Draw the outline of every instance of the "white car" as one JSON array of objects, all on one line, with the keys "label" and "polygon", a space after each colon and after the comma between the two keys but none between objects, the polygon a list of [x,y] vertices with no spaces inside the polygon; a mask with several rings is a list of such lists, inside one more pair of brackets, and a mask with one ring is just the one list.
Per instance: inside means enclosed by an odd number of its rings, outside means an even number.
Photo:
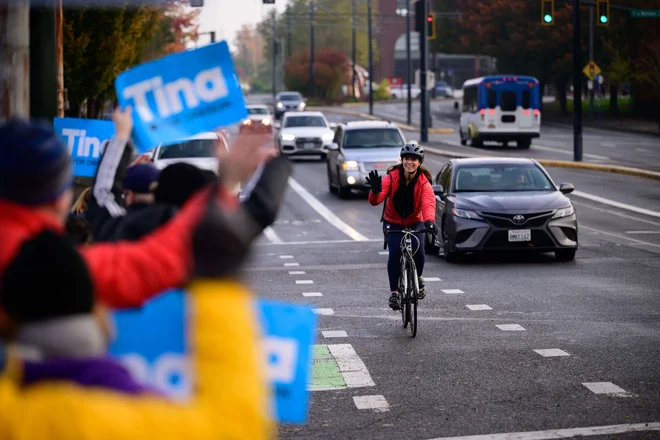
[{"label": "white car", "polygon": [[336,124],[330,124],[322,112],[306,111],[304,112],[288,112],[283,115],[277,140],[277,144],[282,154],[291,156],[298,155],[315,155],[325,159],[328,149],[328,145],[332,143],[334,136],[334,131]]}]

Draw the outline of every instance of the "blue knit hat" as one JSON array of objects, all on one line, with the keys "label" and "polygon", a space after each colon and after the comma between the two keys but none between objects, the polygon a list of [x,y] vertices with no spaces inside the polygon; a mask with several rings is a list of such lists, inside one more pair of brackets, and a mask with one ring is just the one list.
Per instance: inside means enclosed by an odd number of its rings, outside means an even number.
[{"label": "blue knit hat", "polygon": [[124,180],[124,188],[140,194],[147,194],[153,192],[155,186],[154,184],[158,182],[159,174],[159,170],[154,166],[150,164],[137,164],[128,168]]},{"label": "blue knit hat", "polygon": [[44,122],[36,121],[27,121],[19,119],[12,119],[0,126],[0,198],[22,204],[36,206],[56,200],[63,192],[72,186],[73,180],[70,157],[66,146],[55,133],[50,125]]}]

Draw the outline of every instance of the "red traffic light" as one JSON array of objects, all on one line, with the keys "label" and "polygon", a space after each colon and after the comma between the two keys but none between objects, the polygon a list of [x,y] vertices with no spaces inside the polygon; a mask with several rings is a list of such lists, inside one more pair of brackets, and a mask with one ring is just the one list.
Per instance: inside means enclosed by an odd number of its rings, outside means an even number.
[{"label": "red traffic light", "polygon": [[428,22],[432,22],[433,21],[433,17],[432,16],[428,16],[427,19]]}]

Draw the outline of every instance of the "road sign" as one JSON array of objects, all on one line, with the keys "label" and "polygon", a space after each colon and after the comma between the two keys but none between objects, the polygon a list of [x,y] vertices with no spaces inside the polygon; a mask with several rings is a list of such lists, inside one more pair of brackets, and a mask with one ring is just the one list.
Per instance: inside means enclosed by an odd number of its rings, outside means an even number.
[{"label": "road sign", "polygon": [[631,12],[631,17],[634,18],[660,18],[660,10],[650,10],[636,9],[632,9]]},{"label": "road sign", "polygon": [[595,79],[595,75],[597,75],[601,73],[601,69],[597,66],[595,62],[591,61],[584,67],[583,71],[586,76],[591,80]]}]

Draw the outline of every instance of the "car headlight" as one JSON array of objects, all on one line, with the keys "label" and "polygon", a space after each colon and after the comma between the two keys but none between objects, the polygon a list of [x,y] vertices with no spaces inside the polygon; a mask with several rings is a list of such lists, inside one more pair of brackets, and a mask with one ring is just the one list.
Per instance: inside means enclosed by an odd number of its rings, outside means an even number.
[{"label": "car headlight", "polygon": [[476,212],[469,210],[465,210],[456,208],[452,208],[452,214],[455,216],[462,218],[477,220],[482,220],[482,219]]},{"label": "car headlight", "polygon": [[245,119],[247,120],[243,120],[242,124],[245,125],[249,125],[253,122],[249,119]]},{"label": "car headlight", "polygon": [[265,119],[262,119],[262,124],[265,125],[269,125],[271,124],[271,120],[267,118],[263,118]]},{"label": "car headlight", "polygon": [[323,140],[326,141],[332,141],[332,140],[334,137],[334,133],[330,132],[331,133],[325,133],[322,137]]},{"label": "car headlight", "polygon": [[300,110],[301,109],[304,109],[306,106],[307,105],[303,102],[302,101],[299,105]]},{"label": "car headlight", "polygon": [[277,107],[281,109],[282,107],[283,109],[283,104],[281,103],[277,103]]},{"label": "car headlight", "polygon": [[347,171],[354,171],[358,170],[358,162],[350,160],[351,161],[345,161],[342,165],[343,169]]},{"label": "car headlight", "polygon": [[574,208],[572,205],[571,206],[559,209],[557,211],[553,216],[552,218],[554,219],[561,218],[573,215],[575,213]]},{"label": "car headlight", "polygon": [[282,140],[287,141],[292,141],[295,139],[295,135],[287,133],[283,133],[281,136]]}]

